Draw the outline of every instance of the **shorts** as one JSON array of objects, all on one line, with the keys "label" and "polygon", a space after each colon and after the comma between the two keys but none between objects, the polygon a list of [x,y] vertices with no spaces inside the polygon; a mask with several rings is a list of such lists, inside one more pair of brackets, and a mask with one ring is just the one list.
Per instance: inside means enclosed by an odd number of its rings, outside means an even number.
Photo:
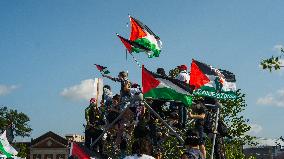
[{"label": "shorts", "polygon": [[199,126],[201,127],[197,127],[197,130],[199,134],[199,145],[205,145],[205,135],[203,126]]}]

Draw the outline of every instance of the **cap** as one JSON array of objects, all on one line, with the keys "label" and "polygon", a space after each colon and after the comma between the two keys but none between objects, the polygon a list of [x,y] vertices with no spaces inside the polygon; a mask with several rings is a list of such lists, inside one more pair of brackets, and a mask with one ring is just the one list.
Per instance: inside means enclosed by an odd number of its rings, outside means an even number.
[{"label": "cap", "polygon": [[181,65],[177,67],[181,70],[187,70],[187,66],[185,65]]},{"label": "cap", "polygon": [[96,98],[91,98],[90,100],[90,104],[95,103],[96,103]]}]

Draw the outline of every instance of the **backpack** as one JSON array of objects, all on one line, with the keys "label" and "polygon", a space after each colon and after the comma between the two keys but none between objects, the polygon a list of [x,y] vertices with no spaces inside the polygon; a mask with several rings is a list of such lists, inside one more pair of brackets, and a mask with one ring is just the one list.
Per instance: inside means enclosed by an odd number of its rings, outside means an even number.
[{"label": "backpack", "polygon": [[213,121],[213,117],[211,113],[207,112],[204,120],[204,131],[206,134],[211,133],[213,132],[212,128],[213,130],[213,123],[214,125]]},{"label": "backpack", "polygon": [[223,137],[228,136],[228,128],[224,122],[220,119],[219,118],[218,127],[217,129],[219,134]]}]

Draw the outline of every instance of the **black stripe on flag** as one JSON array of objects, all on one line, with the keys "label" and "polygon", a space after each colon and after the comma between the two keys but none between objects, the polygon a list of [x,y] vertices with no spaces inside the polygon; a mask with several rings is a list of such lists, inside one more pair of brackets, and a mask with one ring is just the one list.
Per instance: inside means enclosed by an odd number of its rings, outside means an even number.
[{"label": "black stripe on flag", "polygon": [[167,76],[163,76],[156,73],[150,71],[145,68],[144,69],[155,78],[161,78],[169,81],[181,88],[187,92],[191,94],[193,93],[193,90],[190,86],[190,85],[184,82],[177,79],[174,79]]}]

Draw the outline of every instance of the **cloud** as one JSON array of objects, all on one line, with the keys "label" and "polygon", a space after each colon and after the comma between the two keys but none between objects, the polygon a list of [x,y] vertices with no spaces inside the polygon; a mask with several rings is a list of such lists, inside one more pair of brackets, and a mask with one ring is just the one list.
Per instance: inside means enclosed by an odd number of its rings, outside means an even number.
[{"label": "cloud", "polygon": [[280,107],[284,107],[284,89],[281,89],[279,90],[274,93],[267,94],[266,96],[262,97],[257,100],[257,104],[262,105],[268,105]]},{"label": "cloud", "polygon": [[276,52],[280,52],[282,47],[283,49],[284,47],[284,46],[280,44],[276,44],[278,45],[274,45],[273,50],[278,51]]},{"label": "cloud", "polygon": [[256,140],[258,144],[257,146],[276,146],[278,144],[282,146],[284,146],[284,142],[280,139],[276,139],[262,138],[257,138]]},{"label": "cloud", "polygon": [[251,135],[256,135],[262,131],[263,130],[262,126],[254,123],[248,125],[252,126],[251,127],[250,131],[248,133]]},{"label": "cloud", "polygon": [[72,100],[85,100],[85,99],[89,100],[90,98],[95,96],[95,88],[94,84],[95,80],[93,79],[88,79],[81,81],[80,84],[79,84],[62,89],[64,90],[59,94],[62,96]]},{"label": "cloud", "polygon": [[18,88],[18,86],[14,85],[9,85],[11,86],[7,85],[1,85],[0,83],[0,96],[2,96],[6,95],[10,93],[14,90]]}]

